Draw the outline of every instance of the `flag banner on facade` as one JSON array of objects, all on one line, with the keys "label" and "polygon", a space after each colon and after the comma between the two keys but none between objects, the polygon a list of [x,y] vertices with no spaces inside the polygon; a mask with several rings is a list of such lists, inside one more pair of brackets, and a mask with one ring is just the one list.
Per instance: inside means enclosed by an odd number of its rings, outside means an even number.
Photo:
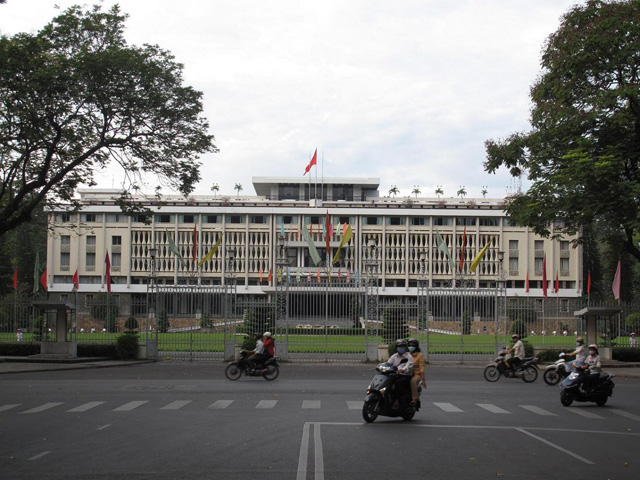
[{"label": "flag banner on facade", "polygon": [[[321,261],[320,256],[315,245],[315,244],[306,228],[302,228],[303,234],[308,244],[309,253],[315,266],[319,265]],[[310,227],[311,229],[311,224]]]},{"label": "flag banner on facade", "polygon": [[317,147],[312,158],[310,162],[305,169],[303,176],[307,174],[310,170],[312,166],[317,165]]},{"label": "flag banner on facade", "polygon": [[74,286],[75,291],[79,291],[79,280],[78,271],[76,270],[72,278],[73,288]]},{"label": "flag banner on facade", "polygon": [[462,239],[460,255],[459,267],[459,271],[462,272],[464,265],[465,248],[466,238],[466,225],[465,225]]},{"label": "flag banner on facade", "polygon": [[529,277],[528,270],[526,274],[525,285],[525,289],[526,293],[529,293],[530,288],[529,281]]},{"label": "flag banner on facade", "polygon": [[283,273],[282,268],[279,267],[277,271],[277,279],[278,283],[281,283],[283,278],[282,275]]},{"label": "flag banner on facade", "polygon": [[326,254],[328,258],[330,255],[330,241],[331,237],[330,230],[330,217],[327,209],[326,213],[324,229],[325,229],[325,234]]},{"label": "flag banner on facade", "polygon": [[40,282],[44,290],[47,291],[47,270],[46,267],[40,279]]},{"label": "flag banner on facade", "polygon": [[13,284],[14,290],[17,290],[17,285],[18,269],[16,268],[14,272],[13,279]]},{"label": "flag banner on facade", "polygon": [[542,279],[542,285],[543,295],[546,299],[547,297],[547,286],[546,265],[546,253],[543,258],[543,263],[542,268],[543,266],[542,274],[543,278]]},{"label": "flag banner on facade", "polygon": [[263,280],[263,271],[261,267],[259,270],[259,283],[262,284]]},{"label": "flag banner on facade", "polygon": [[335,254],[333,258],[332,263],[335,264],[339,261],[340,257],[341,249],[349,242],[353,235],[353,233],[350,225],[348,225],[345,234],[343,234],[341,241]]},{"label": "flag banner on facade", "polygon": [[269,285],[270,284],[272,280],[272,269],[269,270],[267,281]]},{"label": "flag banner on facade", "polygon": [[167,237],[170,251],[180,260],[182,266],[184,267],[184,260],[170,233],[167,232]]},{"label": "flag banner on facade", "polygon": [[317,282],[320,283],[321,283],[321,273],[319,268],[318,267],[316,274],[317,278]]},{"label": "flag banner on facade", "polygon": [[618,262],[616,271],[612,285],[612,291],[615,299],[618,300],[620,299],[621,285],[621,260],[618,261]]},{"label": "flag banner on facade", "polygon": [[590,295],[591,289],[591,274],[589,270],[588,274],[587,289],[587,294]]},{"label": "flag banner on facade", "polygon": [[558,294],[559,290],[559,276],[557,271],[555,282],[555,293]]},{"label": "flag banner on facade", "polygon": [[486,253],[488,249],[492,243],[495,237],[491,237],[487,243],[473,260],[470,267],[470,271],[474,274],[480,262]]},{"label": "flag banner on facade", "polygon": [[450,253],[449,249],[446,244],[446,243],[440,234],[436,229],[436,239],[438,247],[438,249],[444,253],[447,259],[450,266],[452,273],[455,269],[454,263]]},{"label": "flag banner on facade", "polygon": [[197,264],[198,268],[201,268],[204,263],[212,259],[216,253],[221,243],[222,239],[222,235],[220,235],[216,243],[202,259]]},{"label": "flag banner on facade", "polygon": [[107,250],[105,257],[105,280],[106,286],[108,293],[111,293],[111,265],[108,252]]}]

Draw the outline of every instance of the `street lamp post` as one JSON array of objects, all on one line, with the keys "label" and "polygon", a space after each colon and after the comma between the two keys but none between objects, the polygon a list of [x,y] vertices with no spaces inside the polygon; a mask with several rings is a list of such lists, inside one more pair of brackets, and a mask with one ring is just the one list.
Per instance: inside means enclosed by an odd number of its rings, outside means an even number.
[{"label": "street lamp post", "polygon": [[[157,285],[155,264],[158,250],[154,246],[148,249],[148,253],[150,260],[150,274],[147,286],[147,323],[145,327],[145,335],[146,355],[148,359],[151,356],[155,356],[157,352],[158,327],[156,319],[157,311]],[[155,331],[155,343],[153,336],[149,336],[150,330]],[[152,348],[155,344],[155,350]]]},{"label": "street lamp post", "polygon": [[[379,253],[375,238],[369,238],[367,245],[364,249],[363,254],[364,265],[366,273],[366,299],[367,305],[365,323],[365,360],[378,360],[377,346],[378,315],[378,269]],[[375,329],[371,327],[374,323],[375,321]]]},{"label": "street lamp post", "polygon": [[[497,305],[498,303],[497,313],[498,317],[502,315],[504,319],[504,333],[507,334],[506,301],[506,273],[503,267],[505,253],[501,249],[498,253],[498,269],[497,292]],[[496,320],[496,350],[498,350],[498,331],[497,327],[498,323],[498,318]]]},{"label": "street lamp post", "polygon": [[418,299],[417,332],[419,333],[422,322],[424,322],[425,336],[425,343],[424,348],[425,356],[425,360],[428,361],[429,330],[428,317],[428,280],[426,272],[426,251],[421,251],[419,255],[419,265],[418,280],[417,284],[418,288]]},{"label": "street lamp post", "polygon": [[276,333],[280,325],[285,327],[285,337],[283,342],[279,342],[279,357],[288,357],[288,329],[286,325],[286,320],[288,316],[288,307],[287,303],[288,293],[288,285],[286,268],[288,268],[289,263],[285,238],[283,235],[279,235],[277,240],[275,266],[276,275],[275,276],[275,316],[273,330]]}]

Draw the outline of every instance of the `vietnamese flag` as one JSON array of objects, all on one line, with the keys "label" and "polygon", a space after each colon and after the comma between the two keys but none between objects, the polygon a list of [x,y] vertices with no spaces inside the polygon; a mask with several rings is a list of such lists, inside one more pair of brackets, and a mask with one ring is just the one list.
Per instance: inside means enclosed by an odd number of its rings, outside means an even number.
[{"label": "vietnamese flag", "polygon": [[269,285],[270,284],[272,280],[272,269],[269,270],[267,281]]},{"label": "vietnamese flag", "polygon": [[326,250],[327,254],[330,254],[330,243],[331,229],[330,218],[327,209],[325,219],[325,232]]},{"label": "vietnamese flag", "polygon": [[546,254],[543,258],[542,273],[542,288],[544,297],[547,298],[547,289],[546,268]]},{"label": "vietnamese flag", "polygon": [[464,265],[465,244],[466,242],[466,226],[465,224],[462,240],[460,258],[459,266],[459,270],[462,272]]},{"label": "vietnamese flag", "polygon": [[79,289],[79,282],[78,271],[76,270],[72,278],[72,282],[76,291],[80,290]]},{"label": "vietnamese flag", "polygon": [[591,274],[589,270],[588,275],[587,290],[587,294],[590,295],[591,287]]},{"label": "vietnamese flag", "polygon": [[555,293],[557,294],[559,291],[559,282],[558,271],[556,275],[555,286]]},{"label": "vietnamese flag", "polygon": [[107,251],[105,258],[105,281],[108,293],[111,293],[111,266],[108,252]]},{"label": "vietnamese flag", "polygon": [[529,279],[528,270],[526,274],[525,286],[525,290],[528,294],[530,289]]},{"label": "vietnamese flag", "polygon": [[259,270],[259,281],[261,285],[263,281],[263,271],[261,267]]},{"label": "vietnamese flag", "polygon": [[13,282],[14,290],[17,290],[17,281],[18,269],[16,268],[14,272],[13,278]]},{"label": "vietnamese flag", "polygon": [[312,158],[310,162],[307,166],[303,175],[303,176],[307,174],[310,170],[312,166],[316,165],[317,167],[317,147]]},{"label": "vietnamese flag", "polygon": [[40,282],[46,292],[47,288],[47,270],[46,267],[41,277],[40,278]]}]

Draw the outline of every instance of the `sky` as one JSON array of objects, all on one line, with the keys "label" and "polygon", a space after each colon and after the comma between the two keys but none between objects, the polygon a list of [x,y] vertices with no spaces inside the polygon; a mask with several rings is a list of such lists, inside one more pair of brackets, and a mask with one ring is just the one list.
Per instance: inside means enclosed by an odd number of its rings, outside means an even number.
[{"label": "sky", "polygon": [[[125,36],[130,45],[155,44],[170,51],[184,67],[184,82],[203,93],[204,113],[220,153],[202,156],[201,179],[193,194],[210,195],[213,183],[219,186],[218,194],[233,194],[236,182],[242,185],[241,195],[255,195],[251,177],[303,177],[304,170],[317,147],[319,168],[311,170],[312,177],[354,177],[379,178],[381,196],[396,185],[400,197],[410,196],[417,186],[421,197],[434,197],[438,186],[451,198],[463,187],[468,197],[479,197],[486,187],[487,197],[499,198],[514,192],[519,184],[503,169],[492,175],[484,172],[485,141],[529,129],[530,88],[540,73],[540,57],[546,38],[558,29],[560,18],[578,0],[325,0],[321,1],[293,0],[171,0],[104,0],[104,9],[117,2],[128,15]],[[9,0],[0,7],[0,34],[35,33],[69,5],[98,3],[61,0]],[[124,175],[115,168],[101,174],[99,186],[119,188]],[[155,180],[150,178],[144,190],[153,194]]]}]

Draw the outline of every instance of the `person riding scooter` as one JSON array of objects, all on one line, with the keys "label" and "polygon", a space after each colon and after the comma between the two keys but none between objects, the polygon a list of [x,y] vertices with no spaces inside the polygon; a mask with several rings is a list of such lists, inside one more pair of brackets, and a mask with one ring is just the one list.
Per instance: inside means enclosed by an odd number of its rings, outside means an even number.
[{"label": "person riding scooter", "polygon": [[513,357],[509,360],[505,360],[505,364],[509,367],[511,372],[511,376],[515,376],[515,372],[517,368],[521,365],[525,357],[525,348],[523,342],[519,339],[519,335],[513,333],[512,338],[513,343],[514,341],[514,346],[506,350],[506,355],[513,353]]},{"label": "person riding scooter", "polygon": [[398,339],[396,342],[396,353],[389,358],[388,363],[398,368],[398,377],[393,388],[393,396],[397,402],[404,392],[409,390],[410,386],[410,380],[413,374],[413,357],[408,351],[408,344],[406,340],[402,339]]},{"label": "person riding scooter", "polygon": [[584,345],[584,341],[583,337],[576,337],[576,349],[572,352],[565,355],[571,357],[575,357],[575,362],[585,362],[587,357],[587,350]]},{"label": "person riding scooter", "polygon": [[589,392],[593,390],[597,387],[600,377],[600,373],[602,372],[601,365],[601,361],[596,343],[589,345],[589,355],[586,359],[585,364],[589,370],[589,374],[586,378],[584,382],[584,389]]}]

